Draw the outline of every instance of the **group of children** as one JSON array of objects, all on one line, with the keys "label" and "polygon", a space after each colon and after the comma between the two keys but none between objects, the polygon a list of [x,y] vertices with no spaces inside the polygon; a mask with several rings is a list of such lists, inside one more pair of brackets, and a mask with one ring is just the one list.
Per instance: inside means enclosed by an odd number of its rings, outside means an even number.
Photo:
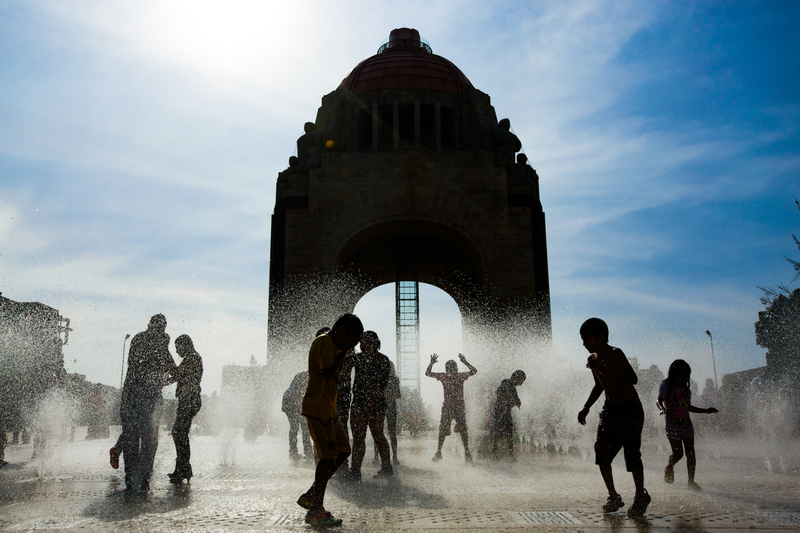
[{"label": "group of children", "polygon": [[[609,333],[607,324],[597,317],[583,322],[579,333],[589,354],[586,366],[592,371],[594,385],[584,406],[578,414],[578,422],[585,426],[588,413],[601,394],[605,393],[605,401],[600,416],[595,445],[595,460],[608,491],[608,498],[602,508],[606,512],[616,512],[625,505],[615,487],[611,465],[616,455],[623,450],[627,472],[631,472],[635,486],[634,499],[626,514],[632,518],[644,516],[651,498],[644,486],[644,469],[641,456],[641,437],[644,420],[644,411],[635,387],[638,377],[622,350],[608,344]],[[349,351],[359,342],[364,331],[360,319],[351,313],[340,317],[329,332],[316,337],[309,352],[309,382],[304,396],[302,409],[319,458],[313,485],[297,500],[299,505],[308,510],[305,522],[318,526],[336,526],[342,523],[323,507],[326,483],[351,454],[349,439],[338,417],[336,408],[339,372]],[[690,489],[700,490],[694,479],[696,463],[693,428],[689,413],[717,413],[715,408],[702,409],[691,405],[690,367],[684,360],[675,360],[670,367],[667,379],[662,382],[657,403],[666,419],[666,431],[672,450],[664,475],[665,483],[674,482],[674,465],[686,454]],[[459,359],[470,371],[458,372],[458,364],[453,360],[446,362],[444,374],[431,371],[439,356],[434,353],[424,375],[441,381],[444,393],[437,450],[432,461],[440,461],[442,445],[454,420],[464,446],[466,462],[471,461],[464,404],[463,384],[478,371],[459,353]],[[516,389],[527,379],[523,370],[517,370],[499,385],[492,411],[492,451],[496,453],[500,440],[506,440],[513,455],[513,421],[510,410],[521,405]]]},{"label": "group of children", "polygon": [[[605,401],[600,416],[595,447],[596,461],[608,491],[608,498],[602,509],[607,512],[617,511],[625,505],[622,498],[615,488],[611,466],[612,461],[619,451],[623,450],[627,471],[631,472],[636,490],[633,503],[627,512],[629,517],[643,516],[652,498],[644,487],[643,465],[640,451],[644,414],[641,402],[635,388],[638,378],[622,350],[608,344],[609,332],[607,324],[599,318],[591,318],[583,323],[580,332],[584,346],[590,353],[586,367],[592,370],[594,386],[584,406],[578,414],[578,422],[585,426],[587,414],[600,395],[605,391]],[[671,484],[674,480],[674,466],[686,453],[690,489],[695,490],[701,489],[694,481],[696,461],[694,451],[694,432],[689,413],[718,413],[716,408],[701,409],[691,405],[690,367],[685,361],[678,359],[670,365],[668,376],[660,386],[657,403],[666,420],[666,432],[672,451],[664,475],[664,481]]]}]

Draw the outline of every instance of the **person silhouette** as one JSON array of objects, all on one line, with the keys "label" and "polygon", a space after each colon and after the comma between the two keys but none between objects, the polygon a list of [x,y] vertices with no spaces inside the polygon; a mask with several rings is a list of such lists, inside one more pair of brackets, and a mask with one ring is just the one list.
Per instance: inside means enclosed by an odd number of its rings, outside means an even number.
[{"label": "person silhouette", "polygon": [[158,444],[158,412],[161,406],[162,396],[161,390],[176,367],[173,359],[169,352],[170,336],[165,332],[167,321],[163,314],[157,314],[151,318],[147,330],[134,336],[129,349],[127,373],[123,387],[120,408],[122,431],[120,442],[125,466],[125,483],[128,490],[145,492],[149,490],[149,482],[152,472]]}]

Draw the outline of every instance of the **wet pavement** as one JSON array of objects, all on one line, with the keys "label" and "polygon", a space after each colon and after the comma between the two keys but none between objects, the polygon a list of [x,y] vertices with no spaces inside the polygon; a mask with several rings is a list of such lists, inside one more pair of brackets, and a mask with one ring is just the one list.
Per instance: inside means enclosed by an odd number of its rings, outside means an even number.
[{"label": "wet pavement", "polygon": [[[606,499],[602,480],[589,452],[559,453],[524,444],[518,447],[518,461],[491,461],[480,457],[465,465],[460,445],[448,438],[442,462],[430,462],[435,448],[435,435],[429,434],[415,440],[400,436],[400,463],[393,479],[371,479],[379,466],[365,461],[362,483],[331,481],[325,506],[345,522],[337,531],[570,531],[666,531],[800,530],[800,442],[794,441],[771,445],[762,441],[698,442],[698,483],[704,487],[700,493],[687,490],[684,461],[677,466],[675,484],[664,484],[662,469],[667,457],[666,442],[645,447],[646,483],[653,500],[644,519],[630,520],[623,511],[606,515],[599,509]],[[80,441],[80,428],[74,442],[53,443],[43,458],[30,461],[31,445],[8,445],[6,452],[7,466],[0,470],[0,531],[298,531],[313,529],[303,523],[304,512],[294,501],[313,481],[313,462],[290,462],[285,437],[262,437],[247,443],[239,436],[192,436],[194,477],[188,485],[172,486],[165,475],[172,470],[175,454],[171,437],[163,431],[150,492],[144,496],[125,493],[122,471],[108,466],[108,451],[115,439]],[[617,486],[627,505],[633,502],[633,485],[620,456],[614,464]]]}]

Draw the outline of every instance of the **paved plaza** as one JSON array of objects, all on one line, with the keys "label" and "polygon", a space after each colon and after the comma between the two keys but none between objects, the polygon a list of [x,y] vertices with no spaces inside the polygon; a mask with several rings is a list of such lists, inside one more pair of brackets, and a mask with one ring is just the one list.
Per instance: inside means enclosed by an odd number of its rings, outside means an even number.
[{"label": "paved plaza", "polygon": [[[699,493],[686,490],[684,461],[678,465],[674,485],[664,484],[662,470],[668,453],[653,443],[645,450],[646,482],[653,500],[644,519],[632,521],[622,512],[604,515],[600,509],[605,497],[602,481],[589,452],[563,453],[522,444],[517,462],[491,461],[477,456],[473,464],[464,464],[461,447],[448,438],[442,462],[431,463],[436,436],[427,433],[417,439],[400,436],[400,464],[393,479],[372,480],[378,466],[365,461],[363,483],[353,484],[332,480],[325,506],[345,521],[338,531],[571,531],[665,531],[800,530],[800,447],[796,441],[776,444],[760,441],[698,442],[698,482],[704,489]],[[31,445],[8,445],[6,457],[11,463],[0,471],[0,531],[299,531],[312,529],[303,523],[304,511],[294,502],[313,480],[312,462],[291,463],[285,437],[262,437],[248,443],[240,436],[192,436],[194,477],[189,485],[171,486],[165,475],[172,470],[175,454],[169,433],[162,432],[152,488],[148,495],[125,494],[122,470],[113,470],[108,464],[108,450],[115,439],[84,441],[79,427],[74,442],[52,443],[45,457],[30,461]],[[620,458],[614,463],[618,488],[628,506],[632,502],[633,484]]]}]

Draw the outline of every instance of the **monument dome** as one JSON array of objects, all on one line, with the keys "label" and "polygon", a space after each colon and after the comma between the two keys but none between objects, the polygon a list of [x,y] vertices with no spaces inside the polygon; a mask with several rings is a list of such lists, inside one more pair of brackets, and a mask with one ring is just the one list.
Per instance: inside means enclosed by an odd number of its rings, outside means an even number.
[{"label": "monument dome", "polygon": [[429,45],[421,38],[417,29],[401,28],[392,30],[388,41],[383,44],[375,55],[363,61],[354,68],[339,86],[357,95],[376,90],[389,89],[430,89],[459,94],[466,88],[472,88],[472,84],[461,71],[450,61],[433,53]]}]

